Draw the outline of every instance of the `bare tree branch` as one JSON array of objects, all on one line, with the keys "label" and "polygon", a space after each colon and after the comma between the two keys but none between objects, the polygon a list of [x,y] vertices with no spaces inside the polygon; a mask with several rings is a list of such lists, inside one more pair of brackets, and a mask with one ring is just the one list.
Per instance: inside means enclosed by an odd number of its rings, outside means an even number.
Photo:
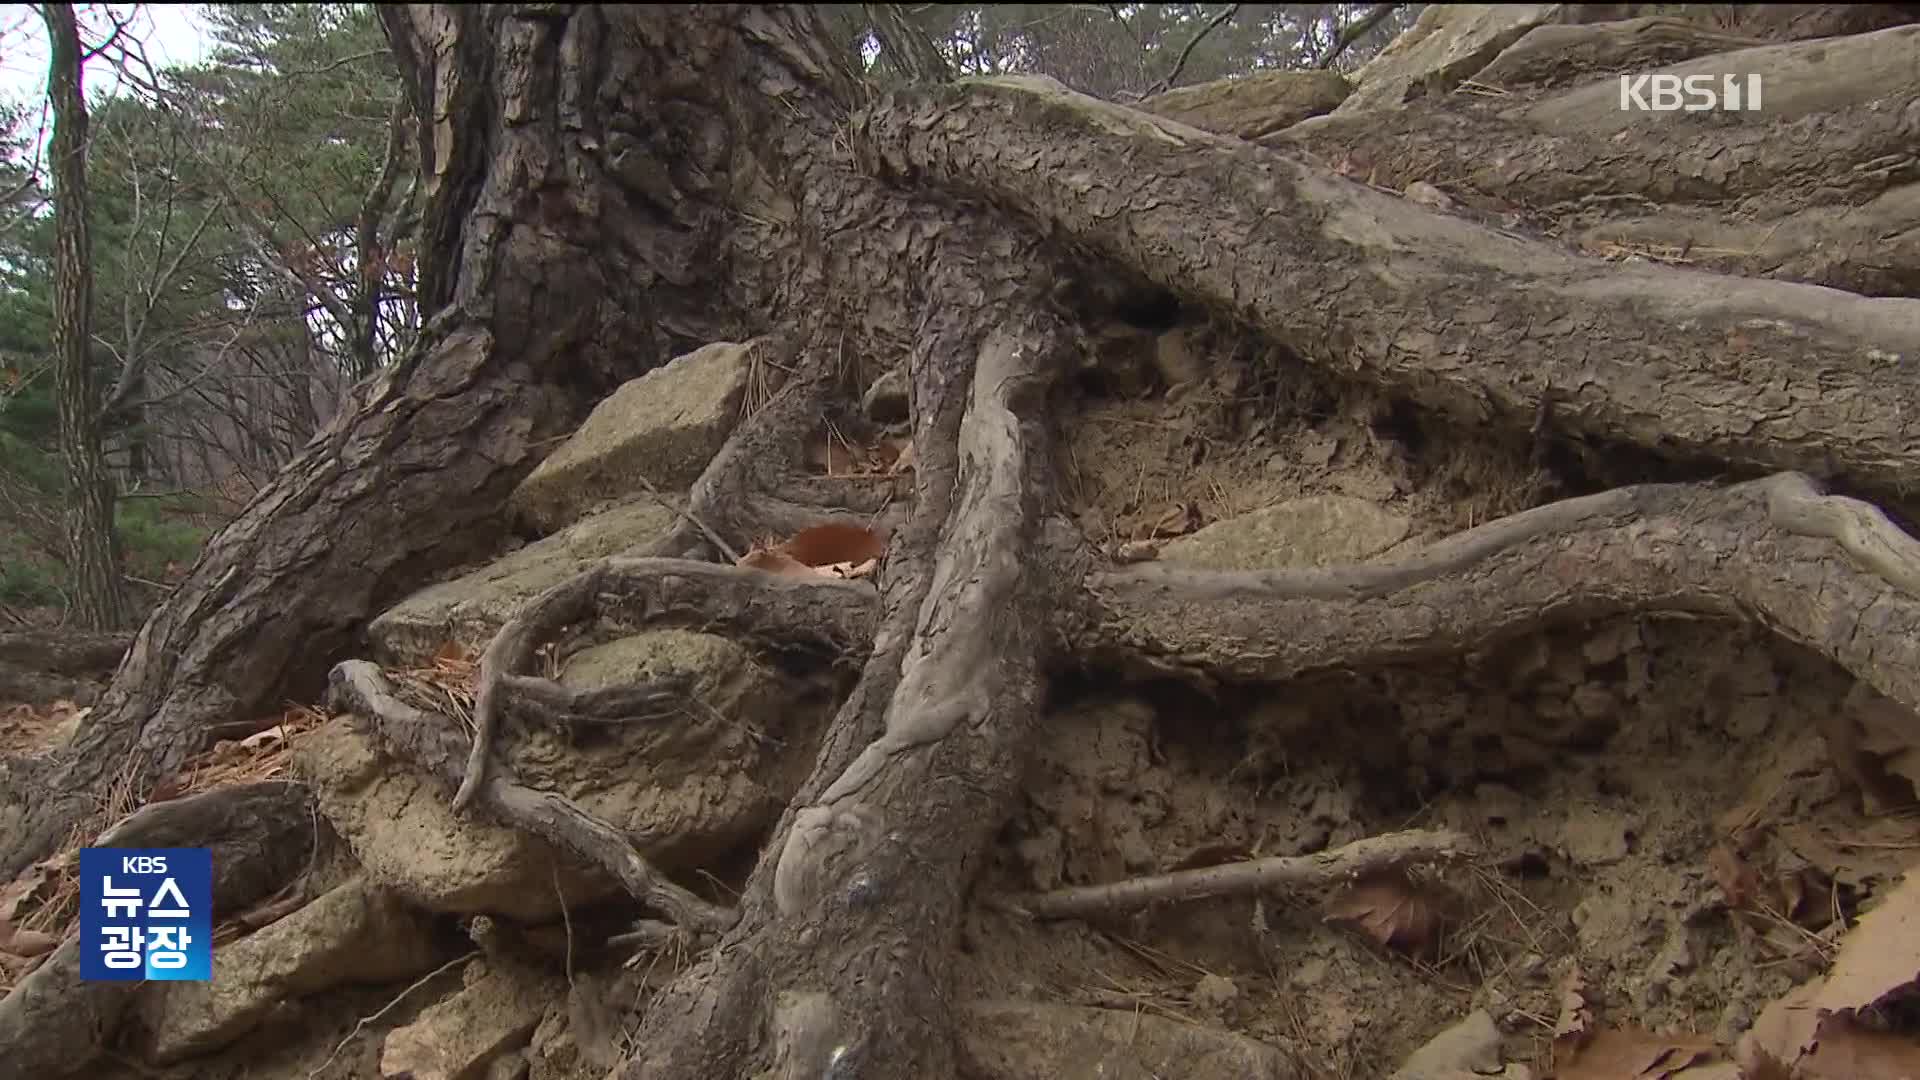
[{"label": "bare tree branch", "polygon": [[1143,97],[1151,97],[1170,88],[1182,72],[1192,54],[1200,43],[1217,28],[1233,18],[1242,6],[1238,3],[1229,5],[1210,19],[1188,42],[1179,55],[1174,65],[1168,74],[1150,88]]}]

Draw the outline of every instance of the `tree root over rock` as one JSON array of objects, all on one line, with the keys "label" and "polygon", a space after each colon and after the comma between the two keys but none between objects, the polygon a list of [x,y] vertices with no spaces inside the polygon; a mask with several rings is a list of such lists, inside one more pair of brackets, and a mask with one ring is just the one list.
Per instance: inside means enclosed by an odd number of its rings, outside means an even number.
[{"label": "tree root over rock", "polygon": [[[724,930],[736,918],[734,912],[701,899],[656,871],[619,830],[587,813],[569,798],[523,786],[495,763],[474,786],[475,795],[506,825],[527,830],[611,873],[633,897],[668,916],[677,925],[697,934]],[[439,716],[422,711],[397,698],[379,667],[367,661],[348,661],[336,666],[331,677],[330,706],[373,720],[375,732],[390,749],[451,785],[461,782],[464,754],[460,735]]]},{"label": "tree root over rock", "polygon": [[501,628],[482,656],[474,716],[476,735],[453,804],[456,812],[467,808],[484,778],[504,694],[514,693],[538,710],[552,711],[572,703],[582,718],[603,719],[650,706],[670,692],[658,687],[627,688],[582,696],[550,681],[513,674],[531,660],[541,636],[595,613],[622,613],[648,623],[687,621],[706,627],[725,625],[745,637],[785,649],[817,649],[839,656],[857,654],[871,645],[877,594],[864,582],[821,577],[817,580],[786,578],[764,572],[682,560],[608,559],[547,590]]},{"label": "tree root over rock", "polygon": [[1553,503],[1449,537],[1402,561],[1302,571],[1216,572],[1146,563],[1092,576],[1077,646],[1109,662],[1161,671],[1181,668],[1227,678],[1269,682],[1342,666],[1390,663],[1468,652],[1549,623],[1627,614],[1696,613],[1754,621],[1829,658],[1908,709],[1920,708],[1920,546],[1870,504],[1822,493],[1806,477],[1790,473],[1730,486],[1647,484]]},{"label": "tree root over rock", "polygon": [[[204,847],[212,848],[212,902],[215,921],[279,889],[305,866],[311,856],[317,825],[307,788],[299,784],[271,781],[225,788],[147,806],[98,837],[90,846],[139,848]],[[0,1080],[39,1080],[80,1071],[108,1046],[142,983],[80,981],[80,949],[85,945],[75,933],[0,1001]]]}]

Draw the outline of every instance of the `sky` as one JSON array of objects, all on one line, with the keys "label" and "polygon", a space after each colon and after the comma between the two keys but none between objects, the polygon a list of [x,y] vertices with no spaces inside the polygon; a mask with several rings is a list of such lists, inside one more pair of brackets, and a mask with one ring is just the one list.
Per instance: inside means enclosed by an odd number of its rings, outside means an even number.
[{"label": "sky", "polygon": [[[147,58],[156,69],[171,65],[191,63],[203,57],[213,44],[201,20],[201,4],[143,4],[79,5],[82,39],[87,45],[97,45],[111,27],[105,15],[109,9],[124,20],[130,11],[133,15],[128,31],[144,45]],[[45,26],[33,6],[25,4],[0,4],[0,101],[37,103],[44,99],[48,52]],[[104,61],[95,61],[86,71],[90,94],[113,86],[116,81]]]}]

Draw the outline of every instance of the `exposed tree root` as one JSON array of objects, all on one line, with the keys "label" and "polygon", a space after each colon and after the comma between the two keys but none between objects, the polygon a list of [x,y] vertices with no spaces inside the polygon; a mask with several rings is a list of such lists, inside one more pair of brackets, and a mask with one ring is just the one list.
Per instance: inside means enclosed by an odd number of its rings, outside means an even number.
[{"label": "exposed tree root", "polygon": [[1016,913],[1044,919],[1127,913],[1155,903],[1177,903],[1217,897],[1245,895],[1276,889],[1322,889],[1376,872],[1422,863],[1446,862],[1475,856],[1471,840],[1452,831],[1410,831],[1366,838],[1338,848],[1302,856],[1271,857],[1136,878],[1104,884],[1057,889],[1044,893],[998,898],[995,903]]},{"label": "exposed tree root", "polygon": [[1822,495],[1804,476],[1789,473],[1731,486],[1659,485],[1626,488],[1544,506],[1448,538],[1403,561],[1320,570],[1228,573],[1143,563],[1090,578],[1090,613],[1078,643],[1096,655],[1249,680],[1279,680],[1318,670],[1463,653],[1553,621],[1633,613],[1690,612],[1756,621],[1836,662],[1909,709],[1920,708],[1920,547],[1875,508],[1852,498]]},{"label": "exposed tree root", "polygon": [[[616,612],[644,624],[687,622],[706,628],[723,626],[777,648],[822,650],[836,656],[855,654],[871,645],[877,595],[865,582],[830,578],[796,579],[755,570],[673,559],[615,559],[606,560],[545,591],[501,627],[481,658],[474,716],[476,733],[466,770],[452,803],[456,812],[465,809],[482,783],[494,742],[504,687],[531,659],[541,637],[592,614]],[[653,691],[637,687],[629,694],[594,695],[586,699],[598,717],[622,704],[652,701]],[[513,684],[537,707],[552,708],[570,692],[528,680]]]},{"label": "exposed tree root", "polygon": [[1357,376],[1465,423],[1529,424],[1546,409],[1553,429],[1741,467],[1845,476],[1880,491],[1900,491],[1911,481],[1914,420],[1920,399],[1902,361],[1920,356],[1920,301],[1864,298],[1807,286],[1653,267],[1611,266],[1445,216],[1239,140],[1214,136],[1079,95],[1046,78],[1000,78],[901,92],[858,123],[856,148],[869,170],[985,198],[1185,296],[1259,327],[1311,364]]},{"label": "exposed tree root", "polygon": [[[506,825],[525,829],[607,871],[634,897],[693,933],[708,933],[726,929],[736,917],[734,912],[699,898],[656,871],[619,830],[587,813],[569,798],[524,787],[496,763],[474,787],[475,796]],[[332,707],[367,718],[383,742],[400,756],[452,785],[459,783],[463,772],[461,738],[441,717],[422,711],[397,698],[378,666],[366,661],[346,661],[334,668],[329,696]]]},{"label": "exposed tree root", "polygon": [[800,492],[790,476],[801,460],[807,440],[819,427],[840,373],[834,351],[824,347],[807,348],[796,358],[784,335],[755,342],[762,361],[788,373],[774,398],[740,424],[690,489],[688,519],[653,545],[650,554],[675,557],[697,557],[709,544],[719,551],[747,549],[762,535],[788,536],[810,526],[831,523],[865,526],[893,495],[890,486],[840,487],[829,493]]},{"label": "exposed tree root", "polygon": [[[815,1049],[840,1047],[833,1060],[848,1076],[952,1076],[953,1034],[945,1023],[940,959],[951,940],[968,866],[995,825],[1021,774],[1018,764],[1037,706],[1049,589],[1070,583],[1047,547],[1044,402],[1059,342],[1052,324],[1013,321],[1011,305],[998,313],[1004,328],[982,332],[971,327],[972,308],[957,308],[924,338],[925,362],[916,364],[918,421],[937,423],[964,402],[955,481],[942,482],[947,467],[936,454],[917,477],[920,492],[951,487],[951,517],[935,499],[928,508],[945,518],[924,602],[902,614],[912,635],[877,737],[864,745],[844,740],[845,709],[814,774],[749,885],[743,919],[699,970],[651,1009],[625,1076],[739,1075],[749,1015],[771,1025],[774,1075],[805,1075]],[[971,258],[949,253],[948,286],[964,297],[979,289]],[[1014,276],[1015,264],[993,267],[995,291]],[[793,1009],[823,985],[832,989],[810,1008]],[[776,1000],[771,1017],[756,1003]]]},{"label": "exposed tree root", "polygon": [[[316,833],[316,818],[305,786],[273,781],[225,788],[145,807],[100,836],[91,846],[147,848],[204,846],[212,848],[214,918],[231,914],[280,889],[308,863]],[[80,981],[80,941],[77,935],[65,942],[0,1001],[0,1080],[34,1080],[73,1073],[85,1068],[109,1043],[141,983]]]}]

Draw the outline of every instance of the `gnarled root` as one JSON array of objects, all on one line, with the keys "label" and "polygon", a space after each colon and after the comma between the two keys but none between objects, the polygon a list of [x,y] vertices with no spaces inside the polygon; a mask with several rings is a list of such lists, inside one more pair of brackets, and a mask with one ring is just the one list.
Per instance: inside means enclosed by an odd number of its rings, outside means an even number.
[{"label": "gnarled root", "polygon": [[[695,934],[717,932],[731,925],[736,913],[702,899],[657,872],[618,829],[590,815],[566,797],[527,788],[496,764],[474,785],[474,795],[506,825],[524,829],[576,854],[611,874],[631,895]],[[375,732],[389,748],[453,785],[462,774],[461,736],[442,720],[397,698],[378,666],[366,661],[348,661],[336,666],[330,678],[329,705],[373,720]]]}]

